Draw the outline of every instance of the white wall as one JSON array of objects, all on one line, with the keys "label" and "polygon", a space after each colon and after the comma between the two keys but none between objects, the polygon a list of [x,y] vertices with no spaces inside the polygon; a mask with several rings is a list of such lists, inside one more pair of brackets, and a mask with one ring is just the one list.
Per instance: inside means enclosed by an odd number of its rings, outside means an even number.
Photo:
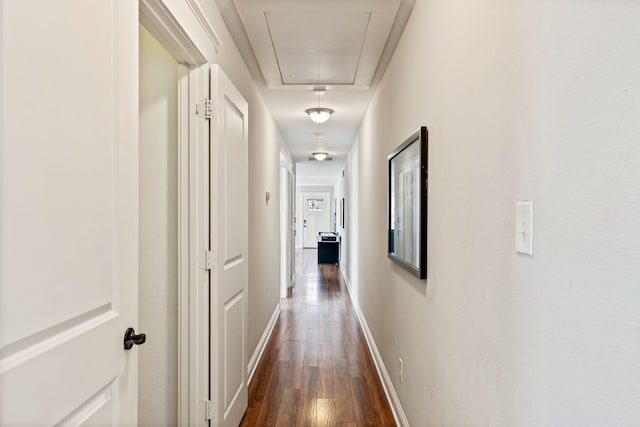
[{"label": "white wall", "polygon": [[345,163],[345,169],[342,170],[335,183],[334,188],[334,192],[336,204],[335,208],[336,216],[336,232],[340,233],[341,237],[340,264],[339,265],[345,274],[348,270],[348,257],[344,249],[349,246],[348,237],[346,237],[346,231],[349,229],[346,226],[346,216],[344,225],[341,221],[342,211],[342,199],[345,198],[345,205],[347,202],[347,197],[346,173],[346,169],[350,163],[347,159]]},{"label": "white wall", "polygon": [[[640,3],[604,0],[506,1],[475,2],[467,0],[435,1],[417,0],[404,34],[362,124],[352,157],[353,180],[349,186],[358,209],[350,225],[357,228],[350,250],[358,255],[349,277],[409,421],[413,426],[631,426],[640,423],[640,289],[637,270],[640,263],[640,102]],[[389,261],[386,252],[386,156],[419,125],[428,125],[430,149],[429,178],[428,280],[420,281]],[[524,199],[535,201],[534,257],[520,256],[514,252],[514,203]],[[398,356],[404,358],[405,382],[399,383]]]},{"label": "white wall", "polygon": [[[352,202],[354,193],[353,191],[354,187],[352,182],[354,170],[353,165],[353,160],[356,143],[346,159],[344,168],[335,183],[335,198],[337,202],[336,211],[337,215],[336,230],[341,236],[340,265],[341,272],[350,278],[353,271],[352,266],[352,260],[354,256],[353,245],[351,244],[353,232],[358,228],[350,225],[350,221],[353,216],[353,209]],[[342,200],[344,197],[344,224],[341,221],[343,214],[343,209]]]},{"label": "white wall", "polygon": [[178,165],[177,98],[178,64],[144,27],[140,27],[140,115],[139,128],[140,172],[139,239],[140,244],[139,271],[139,319],[140,331],[146,332],[148,339],[145,345],[139,347],[139,423],[143,426],[177,426],[177,326],[178,322],[177,289],[178,271],[177,236],[178,224],[177,213]]},{"label": "white wall", "polygon": [[[351,150],[347,157],[343,170],[337,179],[335,185],[335,195],[338,205],[336,211],[338,216],[336,230],[341,235],[340,268],[343,275],[346,275],[352,285],[357,283],[357,271],[358,257],[357,246],[351,242],[357,242],[357,234],[359,229],[357,221],[358,215],[357,192],[357,173],[358,169],[355,160],[358,156],[358,150],[359,144],[357,139],[352,146]],[[341,225],[342,207],[341,199],[345,198],[344,209],[344,226]],[[353,294],[357,296],[357,288],[352,286],[351,290]]]}]

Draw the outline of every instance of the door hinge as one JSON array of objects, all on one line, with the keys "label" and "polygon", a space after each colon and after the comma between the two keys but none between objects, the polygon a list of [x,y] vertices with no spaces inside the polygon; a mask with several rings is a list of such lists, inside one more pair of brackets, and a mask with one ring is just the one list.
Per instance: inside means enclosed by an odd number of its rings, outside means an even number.
[{"label": "door hinge", "polygon": [[196,105],[196,115],[204,119],[212,119],[214,116],[214,112],[215,108],[214,108],[212,100],[208,98],[206,98]]},{"label": "door hinge", "polygon": [[213,251],[205,250],[203,250],[201,255],[200,262],[200,268],[207,270],[213,270],[215,263],[215,261]]},{"label": "door hinge", "polygon": [[213,418],[213,403],[209,400],[205,400],[204,403],[204,419],[207,420],[212,420]]},{"label": "door hinge", "polygon": [[206,251],[205,265],[205,269],[210,270],[212,270],[214,267],[214,255],[212,251]]}]

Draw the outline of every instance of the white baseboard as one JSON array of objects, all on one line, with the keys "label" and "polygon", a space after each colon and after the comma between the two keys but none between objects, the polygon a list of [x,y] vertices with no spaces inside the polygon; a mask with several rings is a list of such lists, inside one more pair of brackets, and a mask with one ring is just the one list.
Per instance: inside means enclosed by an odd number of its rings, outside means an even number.
[{"label": "white baseboard", "polygon": [[410,427],[409,423],[400,402],[385,365],[380,354],[370,329],[355,297],[349,280],[341,269],[340,270],[343,278],[347,286],[352,303],[355,308],[361,327],[363,331],[377,371],[383,386],[387,398],[389,402],[397,425],[401,427]]},{"label": "white baseboard", "polygon": [[276,306],[271,318],[265,329],[256,349],[248,364],[247,369],[248,377],[247,384],[250,383],[255,372],[259,361],[262,356],[277,320],[280,313],[280,306],[279,302]]}]

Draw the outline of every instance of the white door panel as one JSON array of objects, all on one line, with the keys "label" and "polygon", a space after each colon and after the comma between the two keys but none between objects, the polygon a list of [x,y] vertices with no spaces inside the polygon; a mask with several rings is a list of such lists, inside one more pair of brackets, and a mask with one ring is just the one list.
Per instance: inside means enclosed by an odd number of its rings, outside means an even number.
[{"label": "white door panel", "polygon": [[303,196],[303,243],[305,248],[317,248],[317,244],[318,232],[327,232],[331,231],[330,226],[330,193],[309,193]]},{"label": "white door panel", "polygon": [[211,176],[210,192],[212,221],[211,234],[211,246],[217,261],[211,277],[211,309],[212,313],[211,340],[211,395],[215,411],[213,424],[220,427],[237,426],[240,422],[248,404],[247,383],[247,309],[248,265],[248,104],[217,65],[211,67],[211,89],[215,112],[211,124]]},{"label": "white door panel", "polygon": [[137,5],[123,0],[59,1],[35,0],[0,2],[2,35],[0,41],[2,124],[0,218],[0,425],[108,424],[133,425],[136,421],[137,352],[123,350],[124,330],[137,322]]}]

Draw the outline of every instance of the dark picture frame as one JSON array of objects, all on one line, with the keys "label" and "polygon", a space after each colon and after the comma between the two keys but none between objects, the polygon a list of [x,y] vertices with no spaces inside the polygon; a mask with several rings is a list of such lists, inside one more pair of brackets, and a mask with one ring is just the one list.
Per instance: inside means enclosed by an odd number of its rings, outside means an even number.
[{"label": "dark picture frame", "polygon": [[427,250],[428,186],[428,127],[422,126],[412,134],[388,156],[388,257],[420,279],[425,279],[427,272]]}]

